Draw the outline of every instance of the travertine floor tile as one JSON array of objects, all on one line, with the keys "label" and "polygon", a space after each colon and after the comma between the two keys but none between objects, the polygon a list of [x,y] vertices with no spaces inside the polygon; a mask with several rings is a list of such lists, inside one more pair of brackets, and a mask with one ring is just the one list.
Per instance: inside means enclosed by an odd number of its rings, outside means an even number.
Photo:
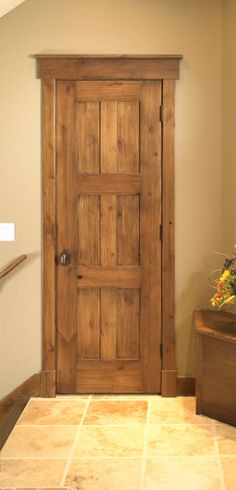
[{"label": "travertine floor tile", "polygon": [[180,457],[160,458],[152,458],[147,460],[146,465],[144,488],[146,490],[187,490],[188,488],[192,490],[221,490],[220,471],[217,458],[203,457]]},{"label": "travertine floor tile", "polygon": [[9,460],[5,459],[1,459],[0,487],[15,487],[21,488],[27,487],[45,489],[51,486],[59,486],[63,473],[66,464],[66,460],[39,460],[27,459],[28,460],[13,459]]},{"label": "travertine floor tile", "polygon": [[108,456],[116,457],[123,456],[142,456],[142,454],[144,443],[144,427],[127,427],[95,426],[82,426],[74,453],[74,457],[82,457],[99,456],[97,457]]},{"label": "travertine floor tile", "polygon": [[72,446],[77,429],[76,427],[41,427],[31,426],[33,427],[16,426],[12,432],[2,451],[2,457],[9,457],[17,458],[26,457],[67,457]]},{"label": "travertine floor tile", "polygon": [[85,425],[90,424],[97,425],[132,425],[145,424],[146,420],[147,406],[147,401],[103,401],[91,401],[84,422]]},{"label": "travertine floor tile", "polygon": [[154,425],[150,424],[147,433],[147,456],[156,456],[160,455],[171,456],[185,455],[192,456],[198,456],[211,455],[215,454],[214,439],[212,428],[212,426],[186,425]]},{"label": "travertine floor tile", "polygon": [[64,401],[49,400],[42,403],[41,401],[30,401],[19,419],[18,424],[35,425],[62,425],[67,424],[74,425],[79,424],[83,415],[86,404],[86,401],[62,400]]},{"label": "travertine floor tile", "polygon": [[185,423],[198,424],[209,424],[213,423],[212,419],[206,417],[201,415],[196,415],[195,410],[196,401],[194,397],[161,398],[161,396],[150,401],[150,422],[156,424],[163,423],[172,424],[170,423],[176,424],[180,423],[181,424]]},{"label": "travertine floor tile", "polygon": [[224,476],[225,486],[225,490],[235,490],[236,488],[236,456],[223,456],[225,457],[221,457],[221,462]]},{"label": "travertine floor tile", "polygon": [[220,454],[225,455],[236,455],[236,427],[230,426],[225,425],[227,424],[216,424],[215,427],[217,439],[217,442],[219,449]]},{"label": "travertine floor tile", "polygon": [[73,489],[80,490],[139,490],[140,484],[141,460],[137,459],[117,459],[114,458],[110,459],[90,459],[92,460],[86,459],[74,460],[68,474],[65,484]]}]

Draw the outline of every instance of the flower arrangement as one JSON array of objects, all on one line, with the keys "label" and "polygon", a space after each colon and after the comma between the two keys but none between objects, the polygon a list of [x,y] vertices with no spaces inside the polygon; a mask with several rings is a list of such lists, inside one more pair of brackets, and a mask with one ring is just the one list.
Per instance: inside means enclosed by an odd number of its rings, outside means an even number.
[{"label": "flower arrangement", "polygon": [[220,276],[216,279],[212,285],[217,291],[211,299],[212,306],[221,309],[223,305],[234,304],[236,301],[236,253],[231,256],[226,258],[224,262],[223,270],[212,271],[214,272],[212,274],[218,273],[218,275],[220,271]]}]

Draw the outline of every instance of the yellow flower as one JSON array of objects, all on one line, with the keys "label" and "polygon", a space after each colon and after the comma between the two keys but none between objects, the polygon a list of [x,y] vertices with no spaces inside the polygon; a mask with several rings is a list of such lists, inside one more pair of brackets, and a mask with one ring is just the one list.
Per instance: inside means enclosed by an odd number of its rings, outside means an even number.
[{"label": "yellow flower", "polygon": [[230,274],[229,270],[225,270],[221,276],[220,279],[220,281],[225,281],[228,277]]}]

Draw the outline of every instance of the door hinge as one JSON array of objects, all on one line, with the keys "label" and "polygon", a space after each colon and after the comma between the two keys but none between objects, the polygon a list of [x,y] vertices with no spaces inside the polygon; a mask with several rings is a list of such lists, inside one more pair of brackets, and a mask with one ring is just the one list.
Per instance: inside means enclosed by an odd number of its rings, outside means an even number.
[{"label": "door hinge", "polygon": [[161,105],[160,108],[160,122],[164,122],[164,105]]},{"label": "door hinge", "polygon": [[161,341],[160,346],[160,358],[163,359],[163,344]]},{"label": "door hinge", "polygon": [[160,224],[159,231],[159,238],[161,242],[163,239],[163,226],[164,225]]}]

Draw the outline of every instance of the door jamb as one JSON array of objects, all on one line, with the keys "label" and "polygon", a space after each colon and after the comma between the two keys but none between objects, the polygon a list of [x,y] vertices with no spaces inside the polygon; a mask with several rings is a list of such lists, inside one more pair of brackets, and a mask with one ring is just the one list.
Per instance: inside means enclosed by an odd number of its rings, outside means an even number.
[{"label": "door jamb", "polygon": [[[142,72],[141,79],[153,79],[162,80],[162,103],[164,110],[162,121],[162,226],[163,230],[162,253],[162,343],[163,347],[161,381],[161,396],[176,396],[176,381],[177,373],[175,363],[175,258],[174,233],[174,132],[175,80],[179,78],[179,62],[183,56],[177,55],[161,56],[95,56],[75,56],[35,55],[38,61],[39,75],[42,79],[42,155],[43,235],[43,265],[42,269],[43,277],[43,375],[44,379],[42,396],[52,397],[56,395],[56,262],[56,155],[55,128],[55,94],[56,80],[61,78],[76,79],[86,79],[86,61],[91,62],[91,58],[96,68],[104,67],[98,79],[138,79],[134,73],[138,62]],[[109,63],[115,59],[117,63],[112,74]],[[96,75],[91,76],[90,81],[98,75],[95,69]],[[124,63],[128,65],[124,70]],[[90,69],[88,63],[88,74]],[[83,62],[80,66],[81,58]]]}]

